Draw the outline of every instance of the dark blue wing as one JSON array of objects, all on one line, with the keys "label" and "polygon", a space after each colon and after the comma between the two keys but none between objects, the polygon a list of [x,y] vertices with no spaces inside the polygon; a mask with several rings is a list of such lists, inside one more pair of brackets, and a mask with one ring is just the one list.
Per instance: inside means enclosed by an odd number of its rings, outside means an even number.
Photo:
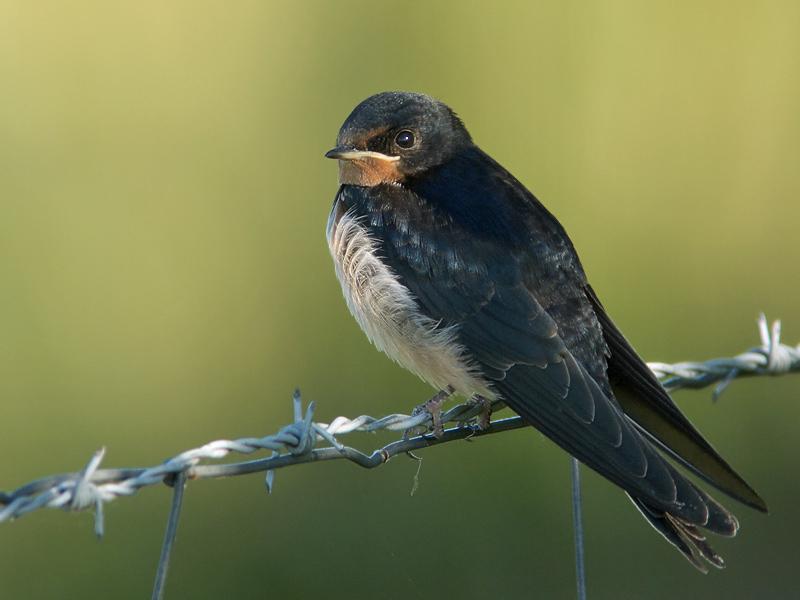
[{"label": "dark blue wing", "polygon": [[339,199],[358,214],[378,244],[384,261],[416,298],[421,311],[444,326],[457,325],[459,340],[508,405],[562,448],[630,493],[647,518],[688,556],[703,554],[713,562],[719,558],[684,540],[699,526],[727,536],[736,533],[736,518],[673,468],[625,415],[614,398],[606,372],[608,347],[593,306],[586,294],[586,280],[574,250],[558,222],[512,177],[477,149],[446,169],[406,187],[342,188]]}]

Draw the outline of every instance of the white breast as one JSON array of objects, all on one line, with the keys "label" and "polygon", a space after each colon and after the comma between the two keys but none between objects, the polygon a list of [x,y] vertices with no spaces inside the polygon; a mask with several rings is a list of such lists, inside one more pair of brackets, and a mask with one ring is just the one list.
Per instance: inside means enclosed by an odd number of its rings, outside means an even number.
[{"label": "white breast", "polygon": [[376,243],[356,218],[347,212],[336,220],[337,209],[335,205],[328,223],[327,236],[337,275],[350,311],[373,344],[394,360],[439,390],[451,386],[459,393],[467,397],[478,394],[492,400],[496,395],[466,357],[464,348],[457,343],[454,328],[440,327],[438,323],[420,312],[410,291],[398,281],[397,277],[380,259],[376,253]]}]

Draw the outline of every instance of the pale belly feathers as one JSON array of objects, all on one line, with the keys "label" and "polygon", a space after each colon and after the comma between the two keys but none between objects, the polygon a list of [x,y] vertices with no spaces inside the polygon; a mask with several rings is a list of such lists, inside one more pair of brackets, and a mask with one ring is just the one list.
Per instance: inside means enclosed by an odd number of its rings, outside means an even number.
[{"label": "pale belly feathers", "polygon": [[450,386],[458,393],[468,398],[478,394],[489,400],[494,399],[496,395],[467,356],[465,350],[456,340],[456,333],[452,327],[440,327],[438,322],[420,312],[410,290],[400,283],[389,267],[382,262],[376,253],[376,242],[352,214],[344,213],[338,219],[335,205],[328,222],[327,235],[329,247],[348,308],[370,340],[378,349],[437,389],[443,390]]}]

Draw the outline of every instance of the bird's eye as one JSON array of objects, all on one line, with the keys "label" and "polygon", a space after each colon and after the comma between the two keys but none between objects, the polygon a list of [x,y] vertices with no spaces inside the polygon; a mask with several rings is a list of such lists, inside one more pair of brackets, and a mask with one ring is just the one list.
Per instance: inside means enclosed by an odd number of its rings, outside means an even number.
[{"label": "bird's eye", "polygon": [[403,130],[398,133],[395,138],[395,144],[399,147],[405,149],[411,148],[415,143],[415,137],[412,131],[407,130]]}]

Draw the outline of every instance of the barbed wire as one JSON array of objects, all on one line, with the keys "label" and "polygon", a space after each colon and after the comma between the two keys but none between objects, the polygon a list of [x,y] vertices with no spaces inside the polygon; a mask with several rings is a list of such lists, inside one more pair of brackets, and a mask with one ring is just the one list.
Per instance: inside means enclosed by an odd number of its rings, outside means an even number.
[{"label": "barbed wire", "polygon": [[[187,480],[233,476],[266,471],[265,485],[268,491],[272,491],[275,470],[297,464],[338,459],[346,459],[366,468],[377,467],[396,455],[455,440],[482,436],[524,427],[525,423],[518,417],[498,419],[482,430],[475,425],[483,406],[468,402],[456,406],[442,414],[442,423],[455,425],[438,437],[425,433],[432,425],[430,414],[391,414],[380,418],[364,415],[354,418],[338,417],[329,423],[314,422],[315,402],[310,402],[304,412],[299,391],[293,397],[294,421],[272,435],[215,441],[181,453],[153,467],[126,469],[99,469],[106,449],[96,452],[81,471],[51,476],[28,483],[10,492],[0,492],[0,522],[12,520],[42,508],[60,508],[68,510],[95,509],[95,533],[102,537],[104,530],[103,504],[117,498],[132,495],[144,487],[161,483],[173,484],[177,474],[184,473]],[[716,383],[714,395],[715,400],[735,378],[744,376],[777,375],[800,371],[800,345],[793,347],[780,343],[780,321],[775,321],[770,329],[763,313],[758,320],[762,344],[732,358],[721,358],[700,362],[685,362],[674,364],[648,363],[668,390],[703,387]],[[355,432],[374,432],[379,430],[424,432],[385,445],[368,454],[340,443],[337,438]],[[205,461],[220,460],[232,453],[248,455],[263,450],[271,451],[271,456],[246,462],[222,464],[199,464]],[[319,442],[327,442],[330,446],[316,447]]]},{"label": "barbed wire", "polygon": [[[15,519],[41,508],[60,508],[68,510],[95,509],[94,529],[98,538],[104,534],[104,503],[123,496],[131,496],[141,488],[163,482],[175,489],[157,570],[152,599],[159,600],[163,598],[168,567],[177,529],[186,480],[233,476],[266,471],[265,484],[268,492],[272,492],[275,469],[308,462],[345,459],[367,468],[378,467],[402,452],[415,459],[414,450],[460,439],[467,439],[525,427],[526,423],[518,416],[493,421],[479,428],[485,409],[482,403],[466,402],[444,412],[436,424],[428,411],[405,414],[393,414],[380,418],[362,415],[354,419],[339,416],[330,423],[318,423],[313,420],[315,407],[312,401],[303,412],[300,394],[297,390],[293,396],[294,421],[274,434],[258,438],[243,438],[235,440],[218,440],[184,452],[156,466],[140,469],[99,469],[106,449],[96,451],[81,472],[56,475],[33,481],[10,492],[0,492],[0,522]],[[800,371],[800,345],[793,347],[780,343],[781,323],[776,320],[771,327],[762,313],[757,321],[762,344],[732,358],[722,358],[701,362],[684,362],[675,364],[649,363],[650,368],[668,390],[703,387],[717,383],[712,396],[715,401],[735,378],[744,376],[777,375]],[[578,597],[585,600],[586,588],[583,567],[583,536],[578,462],[571,458],[577,587]],[[404,431],[403,437],[367,454],[339,442],[337,437],[356,432],[374,432],[379,430]],[[200,464],[204,461],[222,459],[232,453],[249,454],[263,450],[272,451],[269,457],[244,462],[223,464]],[[447,423],[456,425],[435,436],[426,432]],[[502,408],[502,402],[494,402],[491,410]],[[329,446],[317,448],[318,442],[329,442]]]}]

